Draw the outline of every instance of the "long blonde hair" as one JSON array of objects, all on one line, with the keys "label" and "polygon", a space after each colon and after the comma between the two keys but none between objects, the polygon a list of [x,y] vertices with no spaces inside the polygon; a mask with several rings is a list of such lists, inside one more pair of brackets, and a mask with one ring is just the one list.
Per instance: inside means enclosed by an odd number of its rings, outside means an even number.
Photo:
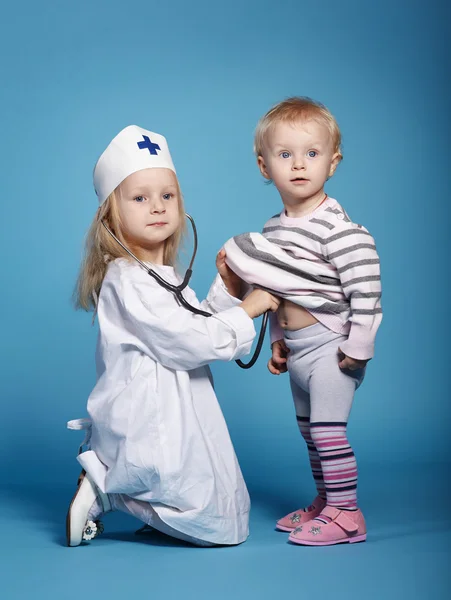
[{"label": "long blonde hair", "polygon": [[[102,220],[122,243],[126,245],[139,259],[144,260],[140,253],[140,249],[136,247],[131,247],[124,238],[122,230],[117,198],[119,192],[117,187],[99,208],[86,236],[84,254],[73,295],[75,307],[86,311],[95,310],[102,283],[108,268],[108,263],[118,258],[133,260],[111,236],[102,225]],[[180,221],[176,230],[165,242],[163,261],[165,265],[176,266],[179,249],[184,237],[186,230],[184,203],[179,186],[177,181],[178,195],[178,205]]]}]

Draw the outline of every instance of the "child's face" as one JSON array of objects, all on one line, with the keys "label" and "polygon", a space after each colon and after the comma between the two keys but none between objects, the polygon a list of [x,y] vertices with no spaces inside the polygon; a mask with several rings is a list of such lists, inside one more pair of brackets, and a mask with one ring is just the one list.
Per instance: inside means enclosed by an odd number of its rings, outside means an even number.
[{"label": "child's face", "polygon": [[279,122],[267,134],[262,155],[258,157],[258,165],[263,176],[268,179],[272,179],[280,194],[284,203],[293,206],[322,194],[325,182],[333,173],[340,159],[339,154],[334,151],[332,139],[326,126],[315,121],[311,120],[292,123]]},{"label": "child's face", "polygon": [[136,172],[130,175],[120,184],[119,189],[118,207],[122,230],[126,241],[132,246],[140,248],[151,262],[158,262],[164,249],[164,243],[178,228],[180,219],[179,208],[179,190],[175,173],[169,169],[163,168],[151,168]]}]

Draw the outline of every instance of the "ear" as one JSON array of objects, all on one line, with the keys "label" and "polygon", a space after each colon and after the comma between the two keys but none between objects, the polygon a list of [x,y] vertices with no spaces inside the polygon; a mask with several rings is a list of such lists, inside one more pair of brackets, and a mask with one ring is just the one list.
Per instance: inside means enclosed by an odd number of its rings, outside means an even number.
[{"label": "ear", "polygon": [[328,178],[332,177],[338,165],[341,161],[342,159],[342,155],[338,152],[336,152],[333,156],[331,162]]},{"label": "ear", "polygon": [[259,155],[257,159],[257,163],[260,171],[264,178],[268,180],[272,179],[268,172],[263,156]]}]

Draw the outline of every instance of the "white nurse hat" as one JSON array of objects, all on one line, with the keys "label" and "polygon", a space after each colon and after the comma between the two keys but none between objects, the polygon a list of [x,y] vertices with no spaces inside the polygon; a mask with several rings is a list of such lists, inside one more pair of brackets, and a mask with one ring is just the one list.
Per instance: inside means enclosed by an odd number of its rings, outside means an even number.
[{"label": "white nurse hat", "polygon": [[101,205],[121,182],[132,173],[149,168],[167,168],[175,172],[175,168],[171,158],[167,142],[164,136],[146,130],[134,125],[130,125],[124,129],[112,140],[95,165],[93,176],[95,190]]}]

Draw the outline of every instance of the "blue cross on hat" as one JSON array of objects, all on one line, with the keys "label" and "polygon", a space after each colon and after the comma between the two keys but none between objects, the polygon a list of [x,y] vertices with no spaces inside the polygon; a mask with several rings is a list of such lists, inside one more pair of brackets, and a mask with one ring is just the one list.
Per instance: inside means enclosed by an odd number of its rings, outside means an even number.
[{"label": "blue cross on hat", "polygon": [[142,141],[138,142],[138,147],[141,149],[148,149],[151,155],[157,155],[157,150],[161,150],[160,146],[158,144],[151,142],[150,138],[146,135],[141,136],[143,137],[144,141]]}]

